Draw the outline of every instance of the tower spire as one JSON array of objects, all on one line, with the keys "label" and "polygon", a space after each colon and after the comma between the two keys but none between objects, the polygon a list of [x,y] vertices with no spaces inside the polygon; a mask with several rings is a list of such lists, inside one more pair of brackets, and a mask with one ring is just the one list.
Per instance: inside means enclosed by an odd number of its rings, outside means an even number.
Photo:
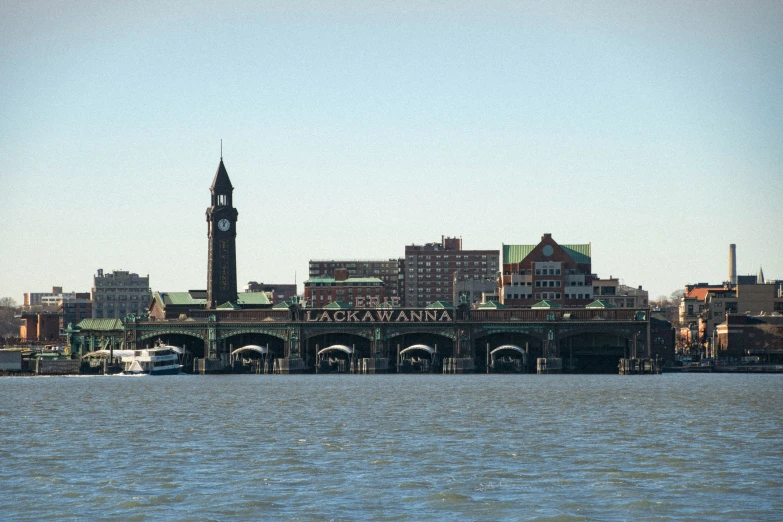
[{"label": "tower spire", "polygon": [[222,147],[222,138],[220,141],[220,158],[221,162],[223,160]]}]

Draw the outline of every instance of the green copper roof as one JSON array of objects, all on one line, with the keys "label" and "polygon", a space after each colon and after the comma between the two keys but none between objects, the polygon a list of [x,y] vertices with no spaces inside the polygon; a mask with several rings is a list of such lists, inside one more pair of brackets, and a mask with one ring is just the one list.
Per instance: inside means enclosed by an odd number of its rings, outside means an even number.
[{"label": "green copper roof", "polygon": [[84,319],[76,325],[78,329],[84,330],[107,331],[118,330],[122,330],[122,323],[120,319]]},{"label": "green copper roof", "polygon": [[503,309],[507,307],[505,305],[501,303],[496,301],[491,300],[486,302],[479,305],[480,310],[481,309]]},{"label": "green copper roof", "polygon": [[591,263],[591,244],[582,244],[580,245],[560,245],[570,256],[576,263]]},{"label": "green copper roof", "polygon": [[227,301],[226,303],[221,304],[216,307],[218,309],[240,309],[241,307],[236,304]]},{"label": "green copper roof", "polygon": [[242,292],[238,293],[237,304],[241,306],[244,305],[269,305],[270,303],[269,299],[265,292]]},{"label": "green copper roof", "polygon": [[[503,264],[520,263],[539,245],[503,245]],[[574,244],[572,245],[558,245],[577,263],[591,263],[591,244]]]},{"label": "green copper roof", "polygon": [[615,306],[614,305],[607,301],[601,300],[597,300],[592,302],[585,306],[585,308],[612,308]]},{"label": "green copper roof", "polygon": [[153,298],[161,300],[164,305],[187,305],[200,306],[206,304],[206,299],[194,299],[189,292],[156,292]]},{"label": "green copper roof", "polygon": [[503,245],[502,261],[504,264],[519,263],[532,252],[536,245]]},{"label": "green copper roof", "polygon": [[532,306],[531,308],[559,308],[562,306],[558,304],[548,300],[543,300],[533,305]]},{"label": "green copper roof", "polygon": [[439,309],[454,308],[452,304],[448,302],[442,301],[436,301],[426,306],[427,309]]},{"label": "green copper roof", "polygon": [[291,306],[291,303],[286,301],[282,301],[271,307],[274,309],[280,309],[284,308],[287,309]]},{"label": "green copper roof", "polygon": [[324,306],[324,308],[329,309],[350,309],[351,307],[352,306],[342,301],[334,301]]}]

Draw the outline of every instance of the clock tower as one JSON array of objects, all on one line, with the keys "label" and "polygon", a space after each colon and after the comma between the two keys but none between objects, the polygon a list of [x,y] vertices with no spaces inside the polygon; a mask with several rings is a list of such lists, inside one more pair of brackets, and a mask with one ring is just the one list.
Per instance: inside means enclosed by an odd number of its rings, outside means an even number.
[{"label": "clock tower", "polygon": [[221,157],[219,165],[210,189],[211,193],[211,205],[206,211],[206,220],[208,224],[208,270],[207,293],[207,308],[212,309],[228,301],[235,302],[237,298],[236,247],[236,223],[239,212],[233,207],[232,200],[233,188]]}]

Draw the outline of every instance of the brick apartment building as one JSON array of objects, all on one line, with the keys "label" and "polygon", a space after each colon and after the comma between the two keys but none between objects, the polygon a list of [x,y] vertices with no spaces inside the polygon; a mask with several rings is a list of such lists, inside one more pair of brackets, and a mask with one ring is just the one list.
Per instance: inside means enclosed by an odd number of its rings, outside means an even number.
[{"label": "brick apartment building", "polygon": [[309,278],[335,278],[335,270],[344,269],[350,278],[377,278],[382,280],[384,284],[384,295],[388,298],[400,297],[404,286],[404,259],[390,259],[386,260],[309,260]]},{"label": "brick apartment building", "polygon": [[75,325],[84,319],[92,318],[92,302],[89,291],[82,293],[74,293],[73,299],[62,299],[58,305],[58,312],[60,316],[60,329],[66,329],[69,323]]},{"label": "brick apartment building", "polygon": [[591,262],[591,244],[560,245],[552,237],[550,233],[545,233],[537,245],[503,245],[503,260],[502,275],[498,289],[499,299],[504,305],[528,307],[543,300],[551,301],[562,306],[584,306],[590,303],[593,297]]},{"label": "brick apartment building", "polygon": [[380,278],[370,277],[350,278],[346,269],[335,269],[335,277],[323,277],[311,278],[304,282],[304,298],[310,307],[323,307],[331,303],[340,302],[356,307],[369,306],[375,302],[383,302],[385,298],[384,283]]},{"label": "brick apartment building", "polygon": [[462,238],[442,236],[440,242],[421,245],[409,245],[405,247],[403,304],[407,307],[422,307],[437,301],[451,302],[454,296],[454,280],[463,281],[470,279],[478,281],[496,277],[499,267],[499,259],[500,255],[498,250],[462,250]]},{"label": "brick apartment building", "polygon": [[283,302],[290,302],[293,297],[297,294],[297,285],[292,283],[290,284],[282,284],[260,283],[253,281],[249,281],[245,287],[245,292],[253,293],[258,292],[263,292],[267,294],[270,304],[274,305]]}]

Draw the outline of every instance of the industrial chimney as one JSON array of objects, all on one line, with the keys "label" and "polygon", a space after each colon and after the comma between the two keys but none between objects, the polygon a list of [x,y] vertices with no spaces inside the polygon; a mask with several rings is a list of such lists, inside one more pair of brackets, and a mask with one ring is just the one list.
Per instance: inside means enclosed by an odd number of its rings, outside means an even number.
[{"label": "industrial chimney", "polygon": [[729,281],[732,285],[736,285],[737,283],[736,255],[736,244],[730,244],[729,257]]}]

